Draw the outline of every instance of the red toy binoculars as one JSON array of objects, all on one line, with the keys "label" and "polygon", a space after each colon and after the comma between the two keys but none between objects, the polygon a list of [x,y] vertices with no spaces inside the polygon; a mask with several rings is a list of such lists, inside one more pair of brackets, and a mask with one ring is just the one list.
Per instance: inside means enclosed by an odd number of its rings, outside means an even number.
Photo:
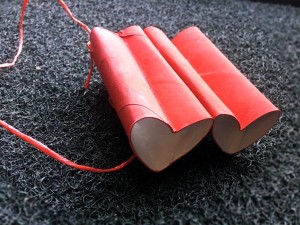
[{"label": "red toy binoculars", "polygon": [[211,130],[215,141],[223,151],[232,154],[244,149],[269,131],[279,118],[280,112],[216,47],[197,27],[190,27],[178,33],[172,41],[160,30],[154,27],[149,27],[143,30],[138,26],[133,26],[116,33],[97,27],[92,29],[90,39],[92,54],[110,97],[112,104],[118,115],[128,136],[133,150],[138,158],[149,168],[154,171],[159,171],[165,168],[192,149]]}]

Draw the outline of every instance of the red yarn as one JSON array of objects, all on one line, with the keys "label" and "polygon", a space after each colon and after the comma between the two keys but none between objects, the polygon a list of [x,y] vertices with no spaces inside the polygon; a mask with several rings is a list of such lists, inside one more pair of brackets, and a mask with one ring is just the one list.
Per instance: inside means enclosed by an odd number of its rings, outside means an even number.
[{"label": "red yarn", "polygon": [[[10,125],[0,119],[0,126],[7,130],[9,132],[13,134],[26,142],[39,150],[47,155],[64,164],[77,169],[99,173],[113,172],[119,170],[123,168],[135,159],[135,155],[132,156],[126,161],[117,166],[111,168],[105,169],[96,168],[75,163],[67,159],[61,155],[52,150],[48,147],[35,139],[23,133],[17,129]],[[23,26],[24,16],[26,9],[29,0],[24,0],[21,11],[19,27],[19,41],[18,50],[12,62],[8,63],[0,64],[0,68],[6,68],[11,67],[15,65],[16,61],[22,50],[23,44]],[[70,10],[64,2],[63,0],[58,0],[58,2],[63,8],[67,13],[72,20],[73,20],[86,31],[90,33],[91,31],[89,27],[74,17]],[[87,88],[91,77],[94,65],[92,52],[90,48],[91,59],[90,64],[90,70],[84,86],[86,88]]]},{"label": "red yarn", "polygon": [[15,135],[29,144],[40,150],[42,152],[60,162],[64,164],[77,169],[82,170],[90,171],[99,173],[110,172],[116,171],[121,169],[130,163],[135,157],[136,156],[131,156],[128,160],[115,167],[106,169],[101,169],[83,165],[80,165],[71,161],[67,159],[61,155],[55,152],[45,145],[33,138],[23,133],[12,126],[1,120],[0,121],[0,126],[1,126],[9,132]]},{"label": "red yarn", "polygon": [[2,68],[6,68],[14,66],[22,50],[23,44],[23,24],[25,11],[29,0],[24,0],[23,3],[21,11],[19,27],[19,39],[18,50],[12,62],[8,63],[0,64],[0,69]]},{"label": "red yarn", "polygon": [[89,33],[91,32],[91,29],[86,25],[74,17],[72,13],[66,4],[63,0],[58,0],[58,2],[63,8],[67,13],[72,20],[73,20],[80,26]]}]

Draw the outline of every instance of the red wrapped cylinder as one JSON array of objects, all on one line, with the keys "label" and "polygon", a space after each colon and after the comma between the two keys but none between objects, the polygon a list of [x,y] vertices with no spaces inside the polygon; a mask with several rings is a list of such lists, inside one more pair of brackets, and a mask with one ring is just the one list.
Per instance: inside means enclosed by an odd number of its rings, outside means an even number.
[{"label": "red wrapped cylinder", "polygon": [[244,75],[229,61],[207,37],[196,27],[190,27],[180,32],[172,41],[181,53],[189,62],[209,87],[224,104],[229,111],[224,114],[224,108],[219,108],[219,105],[216,105],[214,113],[208,109],[214,119],[214,124],[212,130],[213,137],[222,150],[228,153],[235,153],[245,148],[257,140],[270,130],[277,121],[280,115],[280,110],[271,103]]},{"label": "red wrapped cylinder", "polygon": [[133,150],[141,161],[152,170],[159,171],[163,169],[192,149],[209,131],[213,122],[211,116],[162,56],[147,37],[141,28],[137,26],[133,26],[123,30],[116,34],[104,29],[93,27],[90,38],[94,59],[112,101],[114,107],[119,117],[128,136]]}]

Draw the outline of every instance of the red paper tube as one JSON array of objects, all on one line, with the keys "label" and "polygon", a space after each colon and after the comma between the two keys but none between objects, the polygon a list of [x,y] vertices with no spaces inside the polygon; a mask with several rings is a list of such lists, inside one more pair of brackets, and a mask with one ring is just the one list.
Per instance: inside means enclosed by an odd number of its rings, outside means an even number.
[{"label": "red paper tube", "polygon": [[146,166],[155,171],[159,171],[165,168],[189,151],[207,134],[212,125],[212,117],[167,62],[151,42],[140,27],[136,26],[132,26],[125,29],[116,34],[101,28],[93,28],[91,34],[90,40],[95,62],[118,115],[128,136],[133,150],[137,156]]},{"label": "red paper tube", "polygon": [[[229,113],[224,113],[224,108],[220,108],[218,100],[215,109],[218,115],[215,118],[212,132],[215,140],[224,152],[235,153],[245,148],[257,140],[270,130],[277,121],[280,115],[280,111],[232,64],[210,40],[196,27],[191,27],[182,31],[176,35],[172,42],[197,72],[209,87],[231,112]],[[212,93],[208,92],[205,97],[210,98]],[[211,102],[214,106],[215,98]],[[192,91],[192,86],[188,84]],[[200,95],[200,102],[202,100]]]},{"label": "red paper tube", "polygon": [[168,63],[189,88],[191,91],[193,93],[214,119],[221,114],[234,116],[231,112],[227,107],[218,97],[197,72],[187,60],[180,52],[165,34],[159,29],[155,27],[148,27],[144,29],[146,34]]}]

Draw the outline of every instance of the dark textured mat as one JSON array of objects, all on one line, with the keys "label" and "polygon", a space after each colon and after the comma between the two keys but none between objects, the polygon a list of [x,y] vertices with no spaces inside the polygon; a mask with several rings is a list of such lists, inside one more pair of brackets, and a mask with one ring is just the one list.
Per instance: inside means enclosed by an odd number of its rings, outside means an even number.
[{"label": "dark textured mat", "polygon": [[[75,15],[91,27],[98,25],[116,31],[129,25],[136,24],[143,26],[154,25],[160,27],[171,37],[187,26],[198,25],[211,39],[258,88],[282,110],[282,117],[271,132],[240,154],[231,156],[221,153],[215,144],[209,137],[204,140],[191,152],[162,173],[156,174],[149,171],[137,160],[125,169],[112,174],[96,174],[74,170],[58,163],[1,129],[0,134],[0,224],[285,224],[300,224],[300,137],[299,133],[300,37],[300,7],[248,1],[220,0],[212,2],[207,0],[145,1],[140,0],[86,1],[66,1]],[[98,73],[94,73],[90,89],[85,94],[82,87],[88,68],[89,57],[85,44],[88,40],[87,34],[74,24],[56,2],[39,0],[30,2],[25,21],[25,40],[23,52],[15,67],[0,72],[0,117],[48,145],[60,153],[80,163],[101,167],[109,167],[128,158],[131,154],[127,139],[113,110],[109,106],[107,94]],[[2,62],[10,60],[15,53],[18,35],[17,26],[21,0],[15,1],[2,0],[0,6],[0,58]]]},{"label": "dark textured mat", "polygon": [[273,3],[278,4],[282,4],[295,6],[300,7],[300,1],[298,0],[253,0],[251,1],[262,2]]}]

